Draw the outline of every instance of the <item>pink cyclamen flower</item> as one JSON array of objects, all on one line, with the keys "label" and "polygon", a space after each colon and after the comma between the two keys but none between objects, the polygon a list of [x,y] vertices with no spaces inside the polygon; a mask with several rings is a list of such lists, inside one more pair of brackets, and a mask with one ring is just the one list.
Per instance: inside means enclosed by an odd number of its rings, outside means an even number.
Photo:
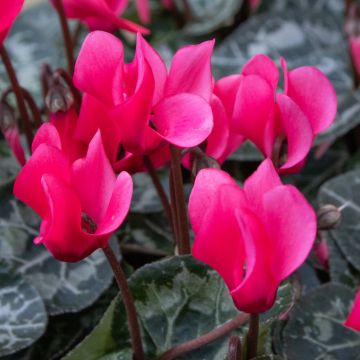
[{"label": "pink cyclamen flower", "polygon": [[283,185],[271,161],[267,158],[259,167],[255,173],[246,180],[242,189],[226,172],[215,169],[206,169],[199,172],[190,196],[189,207],[190,220],[195,234],[195,240],[192,252],[194,257],[204,262],[217,271],[224,280],[238,309],[250,313],[262,313],[273,306],[279,284],[295,271],[306,259],[314,243],[317,229],[315,212],[300,192],[292,185]]},{"label": "pink cyclamen flower", "polygon": [[[66,17],[79,20],[86,24],[91,31],[98,30],[102,30],[112,32],[117,29],[121,29],[133,32],[140,32],[147,35],[150,31],[143,27],[130,21],[120,17],[120,16],[125,10],[128,5],[128,0],[62,0],[63,5]],[[51,1],[55,8],[55,0],[51,0]]]},{"label": "pink cyclamen flower", "polygon": [[175,55],[169,73],[159,54],[138,34],[135,58],[131,63],[125,65],[122,42],[115,37],[105,32],[93,32],[85,39],[76,64],[74,76],[75,85],[85,93],[79,119],[78,134],[82,140],[88,141],[99,127],[110,162],[114,165],[123,158],[119,154],[129,153],[137,156],[151,153],[167,142],[183,148],[196,146],[204,141],[211,132],[213,124],[213,115],[209,104],[213,90],[210,60],[214,43],[213,41],[207,41],[195,46],[188,46],[179,50]]},{"label": "pink cyclamen flower", "polygon": [[355,70],[359,76],[360,74],[360,37],[350,37],[349,42],[350,46],[350,50],[353,63]]},{"label": "pink cyclamen flower", "polygon": [[33,241],[37,244],[43,243],[57,260],[69,262],[79,261],[91,254],[94,250],[107,246],[108,240],[114,231],[120,226],[128,212],[132,195],[132,181],[129,173],[123,172],[116,178],[112,168],[105,154],[99,132],[94,136],[89,145],[86,157],[71,163],[62,150],[61,139],[54,126],[48,123],[42,126],[53,130],[39,130],[41,141],[35,137],[33,148],[33,154],[18,176],[14,186],[14,195],[35,210],[42,219],[39,236]]},{"label": "pink cyclamen flower", "polygon": [[[311,147],[315,136],[330,126],[335,118],[337,109],[337,101],[336,94],[332,85],[325,75],[315,67],[300,67],[288,72],[285,60],[281,59],[285,80],[284,93],[276,93],[279,74],[275,63],[265,55],[256,55],[245,65],[241,74],[229,76],[218,81],[215,92],[221,99],[227,99],[233,109],[232,120],[233,129],[254,143],[263,153],[266,157],[273,158],[281,173],[297,172],[302,165]],[[282,159],[285,151],[286,158]]]},{"label": "pink cyclamen flower", "polygon": [[348,317],[344,323],[344,325],[354,330],[359,331],[360,331],[360,289],[357,294],[352,308],[350,313]]},{"label": "pink cyclamen flower", "polygon": [[9,32],[12,25],[16,18],[20,12],[24,3],[24,0],[2,0],[0,3],[0,45],[2,45]]},{"label": "pink cyclamen flower", "polygon": [[330,255],[328,243],[327,244],[326,238],[321,238],[319,242],[314,245],[314,251],[320,263],[326,271],[327,270],[329,269],[329,255]]}]

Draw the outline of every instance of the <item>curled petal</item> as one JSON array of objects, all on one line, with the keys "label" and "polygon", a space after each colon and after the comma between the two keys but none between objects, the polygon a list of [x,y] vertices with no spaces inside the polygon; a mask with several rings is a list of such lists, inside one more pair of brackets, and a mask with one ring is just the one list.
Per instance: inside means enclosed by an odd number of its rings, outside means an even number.
[{"label": "curled petal", "polygon": [[277,106],[280,119],[281,125],[286,135],[288,147],[287,159],[285,164],[281,166],[280,171],[283,172],[287,171],[300,163],[305,159],[311,148],[313,140],[313,133],[308,119],[296,103],[291,98],[281,94],[278,94],[276,99],[277,101]]},{"label": "curled petal", "polygon": [[273,92],[275,93],[278,82],[279,73],[276,65],[267,55],[259,54],[250,59],[245,65],[242,71],[243,76],[252,75],[256,75],[262,78],[267,81]]},{"label": "curled petal", "polygon": [[359,331],[360,331],[360,290],[359,290],[356,296],[353,306],[349,315],[344,324],[346,326],[354,330]]},{"label": "curled petal", "polygon": [[177,52],[174,57],[171,66],[165,89],[165,95],[170,96],[182,93],[191,93],[202,97],[209,102],[211,98],[213,87],[213,82],[210,62],[215,40],[210,40],[197,45],[192,45],[184,47]]},{"label": "curled petal", "polygon": [[201,144],[209,135],[213,127],[213,116],[210,105],[204,99],[199,96],[191,94],[184,93],[163,99],[154,109],[154,123],[159,134],[166,140],[171,143],[180,147],[192,147]]},{"label": "curled petal", "polygon": [[207,209],[213,208],[213,201],[220,186],[225,184],[232,185],[236,185],[236,183],[229,174],[223,171],[215,169],[205,169],[200,171],[196,177],[193,189],[190,195],[189,204],[189,213],[190,219],[194,232],[197,233],[203,225],[203,219]]},{"label": "curled petal", "polygon": [[214,125],[211,133],[207,139],[206,148],[206,154],[218,160],[226,151],[230,135],[230,122],[224,107],[222,103],[219,98],[213,95],[211,103],[211,107],[213,114]]},{"label": "curled petal", "polygon": [[41,227],[40,236],[36,242],[42,242],[58,261],[75,262],[80,261],[89,255],[100,246],[95,242],[90,240],[81,229],[81,205],[78,196],[71,187],[60,179],[51,175],[46,174],[42,177],[41,181],[48,204],[49,210],[44,219]]},{"label": "curled petal", "polygon": [[129,210],[132,196],[133,188],[133,184],[131,176],[125,172],[121,172],[116,180],[114,188],[107,208],[103,218],[96,231],[96,235],[100,235],[110,234],[116,230],[123,222]]},{"label": "curled petal", "polygon": [[268,234],[273,239],[271,247],[272,271],[273,275],[279,282],[285,279],[295,271],[307,258],[313,246],[316,237],[317,227],[317,222],[315,213],[313,209],[303,196],[295,187],[289,185],[287,186],[279,186],[265,193],[263,197],[263,213],[262,217]]},{"label": "curled petal", "polygon": [[60,136],[56,128],[53,124],[49,123],[44,123],[37,131],[33,141],[32,144],[32,153],[34,153],[38,147],[42,144],[46,144],[50,146],[52,146],[61,150],[62,146]]},{"label": "curled petal", "polygon": [[73,185],[76,190],[81,202],[83,211],[93,219],[98,224],[100,224],[104,217],[108,207],[116,180],[116,178],[109,161],[105,153],[101,138],[100,132],[98,131],[90,143],[86,157],[84,159],[80,159],[73,163],[72,168],[72,181]]},{"label": "curled petal", "polygon": [[21,166],[25,165],[26,161],[25,157],[25,153],[21,143],[19,131],[17,127],[10,127],[2,131],[5,139],[19,163]]},{"label": "curled petal", "polygon": [[217,95],[222,102],[230,119],[233,117],[234,106],[236,98],[243,76],[241,75],[230,75],[219,80],[215,85],[214,94]]},{"label": "curled petal", "polygon": [[153,103],[155,106],[164,95],[164,90],[165,84],[167,77],[167,69],[165,64],[163,60],[156,50],[151,47],[144,39],[139,33],[137,39],[137,51],[142,51],[144,57],[150,66],[155,78],[156,77],[154,93]]},{"label": "curled petal", "polygon": [[234,131],[238,132],[246,138],[250,140],[255,144],[266,154],[271,153],[272,143],[273,145],[272,131],[270,131],[273,125],[274,101],[274,95],[273,90],[267,81],[256,75],[248,75],[242,79],[235,101],[232,124]]},{"label": "curled petal", "polygon": [[234,288],[230,288],[232,297],[238,309],[250,313],[261,313],[266,311],[271,308],[275,300],[277,289],[279,283],[272,275],[270,269],[269,255],[271,251],[272,245],[264,228],[257,217],[248,209],[244,208],[236,210],[236,215],[241,234],[239,241],[242,241],[244,246],[246,271],[243,280]]},{"label": "curled petal", "polygon": [[210,208],[208,203],[202,205],[208,207],[208,211],[204,211],[204,206],[201,210],[203,214],[201,227],[196,234],[195,240],[192,251],[193,256],[199,260],[207,264],[217,271],[222,277],[230,290],[237,286],[242,281],[244,269],[245,253],[239,226],[233,211],[229,211],[232,205],[237,202],[241,203],[243,196],[241,189],[236,185],[220,185],[213,194],[212,202]]},{"label": "curled petal", "polygon": [[337,110],[337,97],[333,86],[326,76],[321,71],[314,67],[300,67],[289,72],[288,77],[288,94],[306,115],[310,122],[312,130],[315,135],[326,129],[331,125],[335,118]]},{"label": "curled petal", "polygon": [[244,182],[244,190],[247,198],[252,207],[256,213],[260,211],[262,207],[263,195],[267,192],[283,184],[282,183],[276,170],[271,160],[266,158],[260,165],[256,171]]},{"label": "curled petal", "polygon": [[121,87],[121,83],[123,60],[123,44],[114,36],[102,31],[96,31],[89,34],[86,38],[81,49],[76,63],[74,75],[74,83],[79,89],[91,95],[105,103],[111,105],[119,103],[123,98],[123,91]]},{"label": "curled petal", "polygon": [[43,218],[47,212],[47,201],[41,183],[41,179],[44,174],[49,174],[66,182],[70,182],[70,165],[67,158],[64,155],[58,148],[43,143],[36,148],[36,150],[17,176],[14,186],[14,195],[19,199],[31,207]]}]

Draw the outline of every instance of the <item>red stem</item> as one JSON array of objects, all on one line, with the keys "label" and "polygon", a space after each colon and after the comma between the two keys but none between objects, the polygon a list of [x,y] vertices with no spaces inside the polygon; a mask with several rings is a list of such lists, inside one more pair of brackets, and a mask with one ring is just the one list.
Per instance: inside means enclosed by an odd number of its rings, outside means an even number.
[{"label": "red stem", "polygon": [[74,62],[74,58],[73,45],[72,38],[69,27],[62,1],[63,0],[55,0],[55,6],[57,10],[62,30],[64,41],[66,52],[67,59],[68,63],[68,69],[71,75],[72,73],[73,75],[75,60]]},{"label": "red stem", "polygon": [[29,116],[27,111],[22,89],[21,88],[19,83],[14,69],[7,51],[4,46],[1,46],[0,51],[0,55],[7,72],[11,85],[15,95],[23,127],[27,141],[29,149],[31,149],[32,140],[33,140],[32,128]]},{"label": "red stem", "polygon": [[128,322],[132,345],[133,351],[133,360],[144,360],[144,355],[139,325],[136,313],[136,309],[134,303],[133,297],[131,292],[125,275],[122,269],[111,248],[108,246],[102,249],[103,250],[114,273],[116,281],[120,290],[126,313]]},{"label": "red stem", "polygon": [[230,321],[206,334],[199,337],[195,339],[175,346],[171,349],[165,352],[159,356],[157,360],[172,360],[182,355],[206,345],[217,340],[232,331],[233,331],[245,323],[249,319],[249,314],[241,313],[235,318]]},{"label": "red stem", "polygon": [[171,170],[173,189],[173,202],[172,204],[175,208],[176,219],[174,221],[175,225],[177,223],[175,227],[178,233],[178,237],[177,241],[178,249],[180,255],[190,254],[191,250],[188,224],[187,211],[184,194],[183,183],[181,168],[181,164],[180,149],[176,148],[174,145],[170,145],[171,155]]}]

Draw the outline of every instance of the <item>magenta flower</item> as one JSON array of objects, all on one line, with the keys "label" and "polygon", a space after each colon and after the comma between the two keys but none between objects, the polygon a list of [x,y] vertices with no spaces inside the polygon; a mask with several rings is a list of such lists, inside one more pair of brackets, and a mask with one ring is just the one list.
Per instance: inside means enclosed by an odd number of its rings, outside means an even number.
[{"label": "magenta flower", "polygon": [[315,212],[300,192],[292,185],[283,185],[271,161],[267,158],[259,167],[257,171],[245,181],[243,189],[225,172],[215,169],[206,169],[199,172],[190,196],[189,207],[190,218],[195,235],[195,241],[192,252],[194,257],[215,269],[223,278],[238,309],[250,313],[262,313],[273,306],[279,284],[290,275],[304,262],[312,248],[317,230]]},{"label": "magenta flower", "polygon": [[360,331],[360,289],[357,294],[351,311],[348,317],[344,323],[344,325],[354,330],[359,331]]},{"label": "magenta flower", "polygon": [[[140,32],[144,34],[148,34],[149,30],[128,20],[120,17],[120,16],[125,10],[128,5],[128,0],[62,0],[66,17],[79,20],[86,24],[91,31],[96,30],[101,30],[111,32],[115,31],[117,29],[121,29],[133,32]],[[54,0],[50,1],[54,4]]]},{"label": "magenta flower", "polygon": [[2,0],[0,3],[0,45],[2,45],[9,32],[12,25],[16,18],[20,12],[24,3],[24,0]]},{"label": "magenta flower", "polygon": [[[330,126],[336,116],[337,106],[337,98],[333,87],[324,74],[314,67],[301,67],[287,72],[285,59],[281,59],[285,80],[284,93],[276,93],[279,75],[275,63],[265,55],[256,55],[244,67],[241,75],[234,75],[221,79],[216,86],[215,93],[222,99],[227,98],[233,108],[232,124],[234,129],[255,144],[263,153],[266,157],[273,158],[282,173],[296,172],[303,164],[316,135]],[[287,148],[286,159],[283,159],[283,150]]]},{"label": "magenta flower", "polygon": [[52,124],[45,124],[39,131],[34,141],[33,148],[33,154],[18,176],[14,186],[14,195],[35,210],[42,219],[39,236],[33,241],[37,244],[43,243],[57,260],[69,262],[75,262],[81,260],[91,254],[96,249],[106,247],[110,236],[121,224],[128,212],[132,195],[132,181],[129,173],[123,172],[116,178],[112,168],[105,154],[99,131],[90,142],[86,157],[71,163],[62,150],[61,138]]},{"label": "magenta flower", "polygon": [[175,54],[169,74],[161,56],[138,34],[135,59],[129,64],[125,64],[122,44],[116,37],[104,32],[92,32],[86,39],[80,52],[75,68],[74,81],[77,87],[85,93],[79,119],[78,134],[82,140],[88,141],[99,127],[106,151],[112,164],[116,164],[126,152],[135,155],[151,154],[166,142],[181,147],[193,147],[203,142],[211,132],[213,124],[212,110],[209,104],[213,87],[210,60],[214,42],[208,41],[195,46],[184,47]]},{"label": "magenta flower", "polygon": [[24,149],[23,149],[18,128],[15,126],[9,126],[11,127],[4,128],[3,127],[2,132],[6,141],[10,147],[17,160],[22,167],[26,162]]}]

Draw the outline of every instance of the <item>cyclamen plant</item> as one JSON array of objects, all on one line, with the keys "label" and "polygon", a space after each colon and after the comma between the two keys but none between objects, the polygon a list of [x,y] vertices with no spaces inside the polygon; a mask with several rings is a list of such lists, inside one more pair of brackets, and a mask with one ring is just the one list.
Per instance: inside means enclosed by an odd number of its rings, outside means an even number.
[{"label": "cyclamen plant", "polygon": [[[41,218],[39,233],[33,241],[38,246],[44,246],[57,261],[74,263],[83,260],[99,249],[103,251],[112,269],[121,294],[131,340],[133,360],[147,359],[149,350],[144,344],[147,333],[123,268],[109,245],[109,239],[122,228],[129,211],[133,192],[132,174],[148,172],[160,197],[174,241],[174,256],[192,256],[218,273],[228,289],[228,293],[239,313],[227,323],[209,333],[162,351],[156,358],[163,360],[174,359],[220,338],[236,329],[243,330],[242,342],[237,336],[230,341],[229,359],[255,359],[258,354],[259,324],[260,316],[273,308],[280,286],[302,266],[313,250],[324,246],[323,242],[316,244],[319,232],[333,227],[339,222],[328,220],[330,211],[338,212],[338,208],[327,210],[322,214],[331,225],[318,224],[315,211],[303,194],[294,186],[285,183],[281,175],[301,172],[316,136],[333,124],[337,111],[337,97],[331,81],[316,67],[304,66],[289,70],[284,58],[279,59],[284,75],[283,93],[277,92],[279,77],[278,67],[267,55],[259,54],[248,60],[241,72],[215,80],[212,72],[211,61],[215,39],[180,48],[174,55],[169,69],[160,55],[144,37],[150,32],[143,27],[121,17],[129,1],[89,0],[51,0],[61,21],[66,47],[68,70],[44,67],[42,74],[43,87],[47,108],[42,114],[34,105],[30,117],[28,109],[35,103],[30,94],[20,86],[4,44],[8,33],[23,5],[23,1],[7,0],[0,3],[0,53],[9,76],[12,91],[16,97],[21,123],[29,148],[26,152],[21,143],[21,135],[14,111],[8,102],[2,98],[0,109],[2,119],[0,129],[22,168],[16,178],[13,189],[15,197],[33,209]],[[241,184],[220,166],[246,141],[251,141],[263,154],[264,160]],[[75,60],[67,19],[77,19],[86,24],[89,31]],[[136,46],[132,62],[125,62],[125,46],[113,33],[117,29],[136,33]],[[360,291],[343,326],[360,331]],[[143,24],[150,21],[149,2],[137,0],[136,4]],[[184,191],[184,175],[187,170],[192,170],[193,184],[187,205]],[[157,170],[169,166],[169,197],[159,178]],[[328,252],[322,248],[321,257],[322,264],[327,264]],[[165,7],[172,8],[172,1],[163,1]],[[351,39],[351,49],[356,53],[356,43]],[[190,233],[189,221],[194,234]]]}]

